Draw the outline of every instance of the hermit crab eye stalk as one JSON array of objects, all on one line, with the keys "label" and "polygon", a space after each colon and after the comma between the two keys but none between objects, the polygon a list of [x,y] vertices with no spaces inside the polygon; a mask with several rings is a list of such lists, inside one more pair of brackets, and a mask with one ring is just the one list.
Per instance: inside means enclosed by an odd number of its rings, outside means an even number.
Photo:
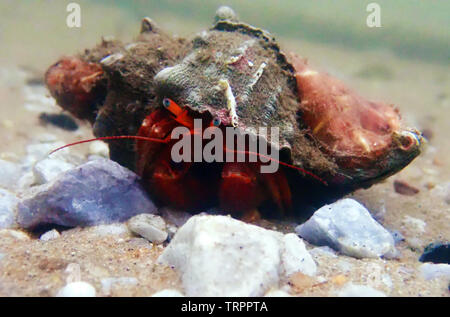
[{"label": "hermit crab eye stalk", "polygon": [[216,117],[215,117],[212,122],[212,125],[216,127],[220,126],[221,122],[220,118]]},{"label": "hermit crab eye stalk", "polygon": [[164,98],[162,104],[163,102],[163,106],[166,108],[169,108],[171,104],[171,100],[167,98]]}]

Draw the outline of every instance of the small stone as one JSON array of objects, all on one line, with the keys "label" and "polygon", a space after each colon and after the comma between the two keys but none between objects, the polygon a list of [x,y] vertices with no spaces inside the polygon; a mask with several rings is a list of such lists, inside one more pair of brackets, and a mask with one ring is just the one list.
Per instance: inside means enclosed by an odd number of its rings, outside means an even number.
[{"label": "small stone", "polygon": [[101,279],[102,291],[105,295],[110,295],[112,287],[118,285],[134,286],[133,285],[138,285],[138,280],[134,277],[114,277],[110,278],[105,278]]},{"label": "small stone", "polygon": [[0,235],[3,235],[11,237],[17,240],[24,241],[30,240],[30,237],[25,232],[17,230],[9,229],[0,229]]},{"label": "small stone", "polygon": [[159,291],[153,294],[152,297],[184,297],[184,295],[177,290],[171,289],[166,289]]},{"label": "small stone", "polygon": [[180,273],[183,285],[187,296],[262,296],[271,288],[278,285],[280,281],[287,280],[289,274],[300,272],[304,274],[314,274],[316,270],[316,265],[312,258],[306,250],[302,241],[293,234],[286,235],[242,222],[225,216],[198,215],[190,218],[178,231],[173,239],[159,258],[159,262],[172,267]]},{"label": "small stone", "polygon": [[367,209],[356,201],[352,199],[347,198],[325,206],[316,211],[310,219],[305,223],[295,228],[295,232],[314,245],[323,246],[328,246],[344,254],[357,258],[376,258],[393,252],[395,248],[394,245],[394,240],[391,234],[377,222],[373,219]]},{"label": "small stone", "polygon": [[339,298],[340,297],[384,297],[388,296],[386,294],[371,287],[367,286],[349,283],[341,289],[338,293]]},{"label": "small stone", "polygon": [[450,281],[450,265],[448,264],[439,264],[425,263],[420,266],[420,271],[425,280],[431,280],[437,278],[444,278]]},{"label": "small stone", "polygon": [[426,222],[420,219],[412,217],[408,215],[406,215],[403,220],[403,223],[410,228],[414,228],[417,233],[423,233],[425,232]]},{"label": "small stone", "polygon": [[90,284],[89,283],[80,281],[81,282],[74,282],[67,284],[67,285],[60,289],[56,295],[56,297],[95,297],[96,295],[96,291],[94,287]]},{"label": "small stone", "polygon": [[53,230],[48,231],[41,235],[39,239],[42,241],[48,241],[56,239],[60,237],[60,233],[55,229],[51,229]]},{"label": "small stone", "polygon": [[65,272],[67,275],[66,279],[66,283],[69,284],[75,282],[80,282],[81,280],[81,268],[79,264],[77,263],[69,263],[66,268],[65,271]]},{"label": "small stone", "polygon": [[68,155],[70,152],[69,148],[62,149],[55,153],[50,156],[48,156],[51,151],[65,145],[65,143],[61,141],[54,141],[56,142],[43,143],[29,144],[26,148],[27,155],[23,161],[24,166],[31,166],[38,161],[48,158],[56,159],[60,159],[64,160],[64,157]]},{"label": "small stone", "polygon": [[427,246],[424,251],[419,260],[419,261],[424,262],[443,263],[450,264],[450,245],[449,243],[443,244],[445,243],[435,243]]},{"label": "small stone", "polygon": [[394,183],[394,188],[396,192],[402,195],[412,196],[415,195],[420,192],[420,190],[410,185],[406,182],[405,181],[395,180]]},{"label": "small stone", "polygon": [[18,205],[18,223],[23,228],[33,228],[41,224],[55,224],[69,227],[98,225],[124,221],[135,215],[145,212],[151,213],[156,212],[156,208],[139,182],[138,176],[132,172],[111,160],[103,159],[88,162],[61,174],[54,180],[46,184],[33,187],[26,191]]},{"label": "small stone", "polygon": [[89,153],[92,155],[96,155],[101,157],[108,158],[109,156],[109,148],[107,144],[105,142],[101,141],[94,141],[90,143],[89,148]]},{"label": "small stone", "polygon": [[34,176],[35,184],[39,185],[47,183],[56,178],[60,174],[75,167],[76,166],[61,159],[55,158],[46,158],[39,161],[33,166],[33,172]]},{"label": "small stone", "polygon": [[0,188],[0,229],[11,228],[16,227],[16,211],[19,200],[16,195],[12,193],[7,190]]},{"label": "small stone", "polygon": [[0,187],[2,187],[8,189],[15,189],[16,187],[17,180],[21,177],[22,171],[22,170],[19,164],[4,160],[0,160]]},{"label": "small stone", "polygon": [[314,261],[309,253],[306,249],[304,242],[300,239],[294,233],[290,233],[283,236],[283,246],[282,255],[281,259],[284,265],[284,270],[283,274],[286,276],[289,276],[295,273],[300,273],[306,275],[312,276],[316,274],[317,267]]},{"label": "small stone", "polygon": [[159,216],[146,214],[141,214],[131,218],[128,223],[128,228],[133,232],[139,235],[153,243],[157,244],[161,244],[166,240],[168,236],[168,232],[166,230],[166,225],[164,219]]}]

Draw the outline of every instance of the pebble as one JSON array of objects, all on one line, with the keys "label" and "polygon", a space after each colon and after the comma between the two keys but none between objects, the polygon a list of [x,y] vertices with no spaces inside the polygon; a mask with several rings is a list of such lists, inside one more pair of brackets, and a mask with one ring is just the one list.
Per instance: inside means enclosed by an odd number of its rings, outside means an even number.
[{"label": "pebble", "polygon": [[16,210],[19,200],[16,195],[9,191],[4,189],[0,189],[0,229],[11,228],[16,227]]},{"label": "pebble", "polygon": [[170,289],[165,289],[160,291],[159,291],[153,294],[152,297],[184,297],[184,295],[180,292],[178,290]]},{"label": "pebble", "polygon": [[99,157],[109,158],[109,148],[107,144],[105,142],[98,140],[99,141],[94,141],[90,143],[89,148],[89,153],[92,155],[101,156]]},{"label": "pebble", "polygon": [[0,187],[2,187],[8,189],[14,189],[16,188],[17,180],[21,177],[22,171],[21,167],[19,164],[4,160],[0,159]]},{"label": "pebble", "polygon": [[278,286],[279,282],[286,280],[294,272],[301,272],[308,275],[316,274],[316,264],[306,249],[303,241],[293,234],[286,235],[242,222],[226,216],[198,215],[191,218],[180,228],[175,236],[159,258],[158,262],[172,267],[180,273],[182,282],[187,296],[263,296],[269,289]]},{"label": "pebble", "polygon": [[18,206],[18,223],[23,228],[33,228],[40,224],[55,224],[69,227],[97,225],[124,221],[137,214],[145,212],[150,213],[156,212],[156,208],[140,184],[138,176],[129,170],[110,160],[104,159],[88,162],[61,174],[54,180],[46,184],[33,187],[26,191]]},{"label": "pebble", "polygon": [[49,155],[50,152],[66,144],[61,141],[51,141],[53,142],[48,142],[31,144],[26,147],[26,156],[22,162],[26,166],[31,166],[38,161],[48,158],[56,159],[58,158],[64,160],[66,156],[70,153],[70,149],[68,148],[61,149],[50,156]]},{"label": "pebble", "polygon": [[295,231],[300,236],[312,244],[319,246],[328,246],[346,255],[358,258],[377,258],[386,254],[390,254],[395,253],[394,240],[391,234],[377,222],[373,219],[367,209],[355,200],[346,198],[325,206],[316,211],[310,219],[305,223],[296,227]]},{"label": "pebble", "polygon": [[403,220],[403,222],[407,227],[411,229],[414,228],[417,233],[423,233],[425,232],[426,222],[420,219],[412,217],[408,215],[406,215]]},{"label": "pebble", "polygon": [[431,280],[437,278],[444,278],[448,280],[450,283],[450,265],[448,264],[441,264],[425,263],[420,266],[420,271],[423,278],[427,280]]},{"label": "pebble", "polygon": [[146,239],[155,244],[160,244],[164,242],[168,237],[168,233],[166,229],[166,224],[163,218],[159,216],[155,215],[145,214],[141,214],[131,218],[128,222],[128,228],[133,232],[141,236]]},{"label": "pebble", "polygon": [[78,282],[73,282],[68,284],[62,288],[60,289],[56,295],[56,297],[95,297],[96,295],[96,291],[94,287],[90,284],[86,282],[80,281]]},{"label": "pebble", "polygon": [[129,286],[129,285],[133,286],[138,284],[138,280],[134,277],[112,277],[108,278],[105,278],[101,279],[102,291],[105,295],[110,295],[112,287],[118,284],[121,285],[125,285]]},{"label": "pebble", "polygon": [[341,297],[385,297],[388,296],[384,293],[371,287],[367,286],[349,283],[348,283],[338,292],[338,296]]},{"label": "pebble", "polygon": [[60,237],[60,233],[55,229],[53,229],[51,230],[46,232],[40,236],[39,240],[44,241],[48,241],[56,239]]},{"label": "pebble", "polygon": [[66,268],[65,271],[65,272],[67,275],[66,279],[66,283],[68,284],[81,281],[81,268],[79,264],[77,263],[69,263]]},{"label": "pebble", "polygon": [[30,238],[28,234],[22,231],[10,229],[0,229],[0,236],[2,238],[1,236],[7,236],[17,240],[24,241],[30,240]]},{"label": "pebble", "polygon": [[430,245],[425,248],[424,252],[421,256],[419,260],[419,261],[424,262],[443,263],[450,264],[450,245],[449,243],[443,244],[445,243],[436,243]]},{"label": "pebble", "polygon": [[421,191],[404,181],[396,180],[395,180],[393,184],[396,192],[402,195],[411,196],[415,195]]},{"label": "pebble", "polygon": [[67,162],[64,160],[56,158],[46,158],[39,161],[33,166],[34,184],[39,185],[47,183],[56,178],[60,174],[75,167],[75,165]]}]

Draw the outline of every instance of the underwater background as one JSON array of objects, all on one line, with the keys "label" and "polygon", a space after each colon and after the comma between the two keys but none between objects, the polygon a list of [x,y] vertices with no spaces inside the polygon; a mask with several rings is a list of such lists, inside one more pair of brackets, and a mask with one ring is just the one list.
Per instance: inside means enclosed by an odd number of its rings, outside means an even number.
[{"label": "underwater background", "polygon": [[[367,98],[393,104],[398,107],[406,126],[415,127],[424,133],[428,141],[425,151],[401,172],[366,190],[359,190],[350,196],[368,208],[375,219],[389,230],[397,230],[403,236],[399,249],[403,254],[401,261],[339,259],[323,257],[321,264],[327,278],[342,274],[355,283],[368,284],[393,296],[448,296],[448,281],[425,282],[419,275],[419,256],[430,242],[450,242],[450,1],[446,0],[318,0],[314,1],[288,0],[259,1],[253,0],[170,0],[166,1],[134,0],[130,1],[84,0],[71,1],[53,0],[0,0],[0,159],[20,163],[27,155],[27,145],[55,139],[67,143],[92,137],[92,130],[89,124],[78,121],[79,129],[74,132],[40,124],[39,116],[42,112],[61,113],[45,88],[43,78],[45,70],[64,55],[73,55],[99,43],[102,37],[111,36],[128,43],[139,34],[141,18],[148,16],[163,30],[181,36],[190,36],[212,26],[215,10],[222,5],[228,5],[236,11],[240,20],[272,32],[284,51],[292,51],[308,59],[313,68],[330,73]],[[110,242],[108,236],[100,236],[94,229],[74,229],[63,234],[63,238],[45,245],[37,239],[20,241],[7,238],[0,238],[0,252],[14,254],[0,264],[0,273],[8,272],[0,282],[0,296],[22,295],[49,296],[63,284],[62,271],[72,259],[70,253],[61,255],[61,249],[77,252],[86,279],[97,285],[103,276],[138,276],[140,284],[152,287],[132,287],[111,293],[118,296],[147,296],[156,290],[178,284],[178,279],[166,271],[149,272],[146,258],[127,251],[128,245]],[[76,1],[81,7],[81,28],[68,28],[66,5]],[[366,21],[369,14],[365,8],[373,1],[381,6],[381,27],[368,28]],[[410,197],[394,191],[394,181],[402,181],[420,190]],[[376,271],[392,274],[392,286],[365,277]],[[49,263],[57,268],[47,272],[39,267],[43,258],[57,258],[67,256],[59,269],[57,261]],[[89,144],[71,148],[72,153],[88,154]],[[325,296],[329,290],[314,290],[308,295]],[[161,250],[155,248],[147,252],[155,259]],[[103,263],[114,263],[105,270]],[[47,290],[42,288],[43,284],[50,285]]]}]

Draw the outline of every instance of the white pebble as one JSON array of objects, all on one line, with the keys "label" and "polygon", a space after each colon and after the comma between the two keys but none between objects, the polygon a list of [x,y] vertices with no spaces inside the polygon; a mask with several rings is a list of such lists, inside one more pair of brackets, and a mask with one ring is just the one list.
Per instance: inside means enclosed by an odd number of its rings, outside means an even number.
[{"label": "white pebble", "polygon": [[128,223],[128,226],[131,231],[139,235],[153,243],[157,244],[161,244],[167,239],[168,235],[165,222],[163,218],[159,216],[148,214],[141,214],[131,218]]},{"label": "white pebble", "polygon": [[96,155],[101,157],[108,158],[109,156],[109,149],[108,145],[105,142],[98,140],[90,143],[89,148],[89,153],[92,155]]},{"label": "white pebble", "polygon": [[48,231],[41,235],[39,239],[42,241],[47,241],[56,239],[60,237],[60,233],[55,229],[51,229],[53,230]]},{"label": "white pebble", "polygon": [[6,190],[0,188],[0,228],[11,228],[15,226],[16,211],[17,205],[19,201],[15,194]]},{"label": "white pebble", "polygon": [[86,282],[74,282],[68,284],[59,290],[56,296],[57,297],[95,297],[96,295],[96,291],[94,287],[90,284]]},{"label": "white pebble", "polygon": [[61,159],[55,158],[46,158],[39,161],[33,166],[33,171],[35,182],[35,184],[41,185],[49,182],[56,178],[56,177],[62,173],[75,167],[74,165],[65,161]]},{"label": "white pebble", "polygon": [[293,234],[286,235],[242,222],[226,216],[198,215],[189,219],[177,232],[158,260],[161,263],[172,267],[180,273],[186,296],[262,296],[270,289],[277,286],[287,278],[288,274],[299,271],[308,274],[314,274],[317,266],[305,248],[303,241]]},{"label": "white pebble", "polygon": [[425,263],[420,266],[420,271],[423,277],[427,280],[431,280],[437,278],[442,278],[446,279],[450,281],[450,265],[448,264],[441,264]]}]

